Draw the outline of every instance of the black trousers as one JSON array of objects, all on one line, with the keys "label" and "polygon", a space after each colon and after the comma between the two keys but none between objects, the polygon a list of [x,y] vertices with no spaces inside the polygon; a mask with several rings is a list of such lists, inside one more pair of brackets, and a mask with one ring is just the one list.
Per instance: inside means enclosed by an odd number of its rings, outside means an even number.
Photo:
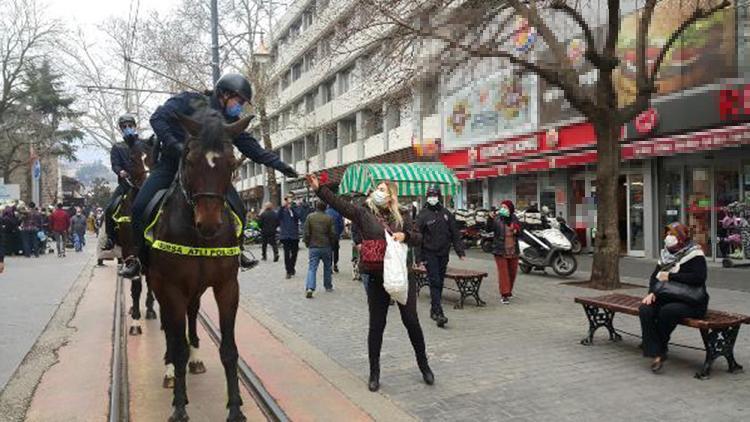
[{"label": "black trousers", "polygon": [[448,255],[442,256],[426,251],[422,251],[421,258],[426,264],[427,275],[430,287],[431,305],[431,310],[434,311],[440,308],[445,276],[449,259]]},{"label": "black trousers", "polygon": [[273,252],[274,259],[277,259],[278,255],[278,246],[276,241],[276,237],[275,233],[270,235],[262,235],[262,258],[265,259],[267,258],[267,246],[270,244],[272,248]]},{"label": "black trousers", "polygon": [[340,246],[340,242],[338,239],[332,246],[332,258],[333,266],[336,267],[338,266],[339,258]]},{"label": "black trousers", "polygon": [[286,272],[288,275],[292,275],[296,273],[295,269],[299,247],[299,239],[285,239],[281,241],[284,252],[284,260]]},{"label": "black trousers", "polygon": [[[390,303],[390,296],[383,287],[383,273],[363,274],[363,279],[367,278],[368,282],[366,286],[367,291],[369,315],[368,350],[371,373],[379,375],[380,363],[380,354],[382,346],[383,335],[387,320],[387,315]],[[427,364],[426,347],[424,337],[419,321],[417,311],[417,302],[416,281],[410,281],[407,303],[404,305],[398,304],[402,322],[406,329],[420,367]]]},{"label": "black trousers", "polygon": [[123,195],[127,192],[127,187],[122,184],[123,183],[118,183],[117,187],[111,196],[107,205],[105,209],[105,230],[108,238],[114,241],[116,234],[116,228],[114,220],[113,221],[114,206],[117,198]]},{"label": "black trousers", "polygon": [[695,307],[683,303],[675,302],[660,304],[658,302],[651,305],[641,305],[639,312],[643,341],[643,354],[647,357],[665,357],[666,355],[671,334],[682,319],[690,317],[695,318],[699,318],[705,315],[706,309],[702,307]]}]

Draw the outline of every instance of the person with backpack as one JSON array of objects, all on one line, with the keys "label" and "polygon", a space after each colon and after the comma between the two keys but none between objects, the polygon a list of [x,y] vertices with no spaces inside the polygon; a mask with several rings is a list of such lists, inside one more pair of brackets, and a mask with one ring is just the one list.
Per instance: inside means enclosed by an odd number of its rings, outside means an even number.
[{"label": "person with backpack", "polygon": [[430,317],[436,322],[438,327],[443,327],[447,324],[448,320],[444,313],[441,303],[442,293],[451,245],[461,260],[465,258],[464,246],[461,237],[454,215],[442,205],[440,188],[434,185],[426,191],[426,206],[418,213],[416,225],[422,237],[420,262],[424,262],[430,286],[431,306]]}]

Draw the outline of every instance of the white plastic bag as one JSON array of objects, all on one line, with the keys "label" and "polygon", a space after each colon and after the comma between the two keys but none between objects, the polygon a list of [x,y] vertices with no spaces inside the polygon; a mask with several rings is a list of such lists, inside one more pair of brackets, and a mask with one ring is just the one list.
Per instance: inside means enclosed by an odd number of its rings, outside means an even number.
[{"label": "white plastic bag", "polygon": [[391,297],[402,305],[406,304],[408,297],[408,279],[407,260],[408,246],[393,239],[393,238],[386,230],[385,235],[387,244],[385,253],[383,274],[384,288]]}]

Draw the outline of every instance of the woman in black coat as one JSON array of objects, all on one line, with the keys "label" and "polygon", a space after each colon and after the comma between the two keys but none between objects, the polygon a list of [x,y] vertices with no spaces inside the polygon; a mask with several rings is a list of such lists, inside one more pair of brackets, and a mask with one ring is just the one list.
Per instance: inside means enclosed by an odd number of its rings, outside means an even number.
[{"label": "woman in black coat", "polygon": [[[671,223],[666,229],[665,246],[661,253],[661,258],[650,280],[649,293],[643,298],[640,310],[640,318],[642,331],[644,356],[653,358],[651,368],[654,373],[659,373],[667,356],[667,350],[671,334],[683,318],[700,318],[705,315],[709,298],[706,290],[707,268],[705,256],[700,246],[692,242],[687,227],[680,223]],[[698,294],[697,300],[669,296],[660,290],[660,282],[679,283],[692,287]]]},{"label": "woman in black coat", "polygon": [[[343,216],[352,221],[352,225],[362,239],[362,244],[375,241],[385,242],[385,231],[386,227],[396,241],[408,244],[413,247],[420,245],[422,240],[420,232],[414,226],[408,213],[402,213],[399,208],[396,184],[389,182],[380,182],[362,207],[343,200],[320,183],[315,175],[308,175],[307,179],[310,186],[321,200],[335,209]],[[363,278],[366,282],[369,316],[368,349],[370,372],[368,387],[373,392],[379,390],[380,368],[380,355],[388,310],[391,298],[384,288],[382,261],[379,268],[368,266],[361,258],[359,264]],[[398,304],[402,322],[406,329],[414,350],[418,366],[423,376],[424,382],[429,385],[434,384],[434,375],[429,366],[423,332],[418,319],[416,303],[416,283],[410,279],[406,305]]]}]

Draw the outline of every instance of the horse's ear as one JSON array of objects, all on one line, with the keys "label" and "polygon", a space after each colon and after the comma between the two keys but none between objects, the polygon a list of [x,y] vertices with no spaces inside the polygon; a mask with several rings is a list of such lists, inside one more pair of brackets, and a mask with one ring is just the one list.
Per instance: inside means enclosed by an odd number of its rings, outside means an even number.
[{"label": "horse's ear", "polygon": [[201,124],[189,117],[179,113],[177,113],[177,118],[180,124],[191,136],[196,137],[200,134],[201,130]]},{"label": "horse's ear", "polygon": [[225,126],[225,132],[232,138],[236,137],[236,136],[245,131],[248,126],[250,122],[255,116],[253,115],[248,115],[237,121],[231,124]]}]

